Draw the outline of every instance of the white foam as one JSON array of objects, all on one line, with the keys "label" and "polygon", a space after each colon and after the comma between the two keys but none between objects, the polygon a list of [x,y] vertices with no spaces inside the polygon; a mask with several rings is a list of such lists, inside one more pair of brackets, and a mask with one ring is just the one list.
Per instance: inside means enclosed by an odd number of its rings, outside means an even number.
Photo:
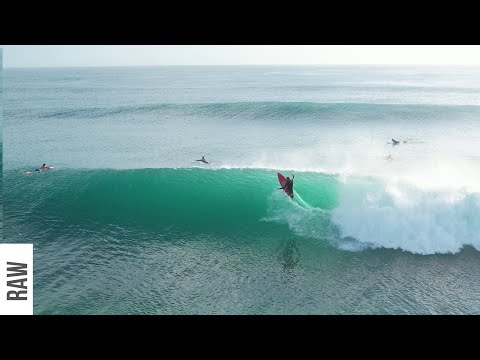
[{"label": "white foam", "polygon": [[480,194],[467,192],[462,190],[427,191],[411,184],[397,181],[387,182],[374,182],[349,179],[340,190],[339,206],[332,211],[332,219],[339,227],[342,237],[352,237],[363,243],[386,248],[400,249],[420,254],[447,253],[457,253],[464,245],[471,245],[480,251]]},{"label": "white foam", "polygon": [[342,239],[339,235],[339,229],[330,221],[330,215],[327,211],[317,208],[311,206],[303,200],[296,191],[294,201],[292,201],[280,192],[273,192],[268,201],[269,205],[267,213],[268,215],[261,220],[287,224],[290,230],[296,234],[305,237],[326,241],[343,250],[356,251],[364,249],[369,246],[353,239]]}]

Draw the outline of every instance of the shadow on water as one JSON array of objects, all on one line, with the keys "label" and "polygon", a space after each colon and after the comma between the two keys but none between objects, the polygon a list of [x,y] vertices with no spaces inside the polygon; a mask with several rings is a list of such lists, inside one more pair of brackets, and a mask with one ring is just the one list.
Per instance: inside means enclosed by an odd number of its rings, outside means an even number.
[{"label": "shadow on water", "polygon": [[279,260],[282,265],[284,270],[289,272],[293,270],[297,265],[299,261],[300,257],[300,253],[297,242],[294,238],[286,238],[282,243],[280,248],[280,252],[278,256]]}]

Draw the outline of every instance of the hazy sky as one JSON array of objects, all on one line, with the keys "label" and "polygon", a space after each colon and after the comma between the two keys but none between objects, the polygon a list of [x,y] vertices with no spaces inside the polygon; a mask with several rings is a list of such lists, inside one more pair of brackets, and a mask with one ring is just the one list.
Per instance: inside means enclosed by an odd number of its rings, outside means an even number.
[{"label": "hazy sky", "polygon": [[438,65],[480,65],[480,46],[476,45],[354,45],[350,46],[344,45],[159,45],[151,46],[129,45],[120,46],[116,45],[48,46],[38,45],[30,46],[0,45],[3,49],[3,67],[45,67],[68,66],[121,66],[144,65],[212,65],[253,64],[413,64]]}]

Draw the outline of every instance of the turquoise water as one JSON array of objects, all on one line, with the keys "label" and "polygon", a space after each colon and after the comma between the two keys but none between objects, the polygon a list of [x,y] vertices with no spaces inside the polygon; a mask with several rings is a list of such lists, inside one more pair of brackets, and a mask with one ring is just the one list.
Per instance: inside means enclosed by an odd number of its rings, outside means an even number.
[{"label": "turquoise water", "polygon": [[[208,67],[4,69],[3,185],[4,189],[4,241],[34,243],[35,314],[438,314],[480,313],[480,101],[480,68],[376,67]],[[295,196],[292,202],[278,187],[277,172],[295,175]],[[56,166],[52,172],[26,175],[44,162]],[[203,155],[211,162],[208,166],[194,161]],[[391,138],[403,141],[393,147]]]}]

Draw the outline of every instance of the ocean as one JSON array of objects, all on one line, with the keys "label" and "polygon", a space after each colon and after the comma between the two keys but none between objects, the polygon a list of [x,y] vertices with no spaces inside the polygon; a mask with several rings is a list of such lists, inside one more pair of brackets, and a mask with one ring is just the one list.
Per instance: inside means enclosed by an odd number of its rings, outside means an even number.
[{"label": "ocean", "polygon": [[[480,314],[480,67],[373,66],[166,66],[142,67],[3,69],[3,243],[34,243],[34,314]],[[293,201],[279,187],[277,172],[295,177]],[[29,174],[44,163],[54,166],[52,171]],[[197,162],[204,155],[210,164]]]}]

